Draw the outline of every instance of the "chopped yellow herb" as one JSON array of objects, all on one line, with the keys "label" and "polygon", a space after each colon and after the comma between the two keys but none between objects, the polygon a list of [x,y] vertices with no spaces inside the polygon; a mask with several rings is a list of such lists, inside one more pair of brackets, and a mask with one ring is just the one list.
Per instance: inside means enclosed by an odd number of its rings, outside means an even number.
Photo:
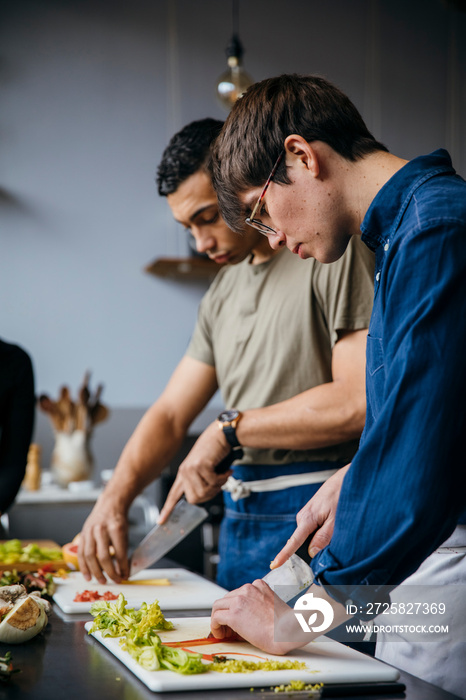
[{"label": "chopped yellow herb", "polygon": [[231,659],[224,661],[215,661],[207,666],[208,670],[225,673],[245,673],[261,670],[267,671],[286,670],[306,670],[306,664],[303,662],[289,660],[283,661],[271,660],[267,660],[259,662],[254,662],[245,660]]}]

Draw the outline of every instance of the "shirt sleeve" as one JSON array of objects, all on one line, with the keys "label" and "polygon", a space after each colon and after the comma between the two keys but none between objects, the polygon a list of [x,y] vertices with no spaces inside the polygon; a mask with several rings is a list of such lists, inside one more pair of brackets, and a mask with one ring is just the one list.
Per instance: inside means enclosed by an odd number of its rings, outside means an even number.
[{"label": "shirt sleeve", "polygon": [[336,262],[329,264],[316,263],[313,290],[327,324],[332,348],[337,341],[339,332],[345,330],[355,331],[368,328],[372,309],[374,286],[374,255],[361,241],[359,237],[353,237],[350,242],[343,256]]},{"label": "shirt sleeve", "polygon": [[379,353],[379,362],[371,363],[374,374],[367,376],[368,391],[379,386],[377,414],[367,431],[342,485],[332,542],[313,559],[312,568],[321,583],[332,586],[400,584],[451,534],[466,502],[464,454],[466,371],[464,352],[466,345],[466,325],[464,318],[466,291],[466,261],[464,227],[454,222],[434,221],[425,229],[408,236],[399,244],[392,246],[382,274],[376,300],[383,310],[382,337],[372,339],[374,347],[367,352]]}]

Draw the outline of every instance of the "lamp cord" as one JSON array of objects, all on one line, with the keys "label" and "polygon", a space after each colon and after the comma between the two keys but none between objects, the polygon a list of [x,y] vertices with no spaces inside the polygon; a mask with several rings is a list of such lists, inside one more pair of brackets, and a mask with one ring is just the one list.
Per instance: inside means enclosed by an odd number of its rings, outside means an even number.
[{"label": "lamp cord", "polygon": [[232,21],[233,35],[239,35],[239,0],[232,0]]}]

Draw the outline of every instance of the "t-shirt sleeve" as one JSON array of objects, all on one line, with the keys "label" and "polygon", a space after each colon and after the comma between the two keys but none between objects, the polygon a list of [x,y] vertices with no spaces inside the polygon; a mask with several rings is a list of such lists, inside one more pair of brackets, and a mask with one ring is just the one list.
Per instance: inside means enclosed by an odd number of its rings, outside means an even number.
[{"label": "t-shirt sleeve", "polygon": [[374,255],[359,237],[353,237],[350,242],[344,254],[338,261],[329,264],[317,263],[314,279],[314,292],[321,308],[328,327],[332,347],[337,343],[339,331],[349,330],[353,331],[368,328],[372,309],[374,289],[374,270],[375,264]]}]

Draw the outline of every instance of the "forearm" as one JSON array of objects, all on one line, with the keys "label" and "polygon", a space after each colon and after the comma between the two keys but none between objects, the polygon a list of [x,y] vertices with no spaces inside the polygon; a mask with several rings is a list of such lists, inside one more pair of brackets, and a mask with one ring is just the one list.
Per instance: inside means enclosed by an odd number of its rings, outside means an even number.
[{"label": "forearm", "polygon": [[176,451],[183,437],[183,433],[163,410],[157,402],[144,416],[125,447],[112,477],[83,526],[78,555],[80,568],[87,581],[93,576],[101,583],[105,582],[105,574],[117,582],[129,575],[128,561],[127,557],[128,521],[127,513],[134,498],[155,478],[160,474],[169,459]]},{"label": "forearm", "polygon": [[[93,575],[101,582],[105,581],[104,572],[116,582],[128,575],[127,542],[128,521],[127,512],[134,498],[152,481],[159,476],[164,468],[177,452],[190,424],[204,407],[216,389],[216,374],[212,367],[185,357],[178,365],[162,395],[144,415],[124,449],[109,483],[83,526],[79,555],[80,568],[87,581]],[[112,546],[115,551],[116,565],[110,552]]]},{"label": "forearm", "polygon": [[245,411],[237,429],[238,439],[243,446],[260,449],[270,448],[299,450],[316,449],[345,442],[359,438],[364,425],[365,415],[365,400],[363,391],[351,393],[337,382],[331,382],[316,387],[286,401],[267,407]]},{"label": "forearm", "polygon": [[243,446],[260,449],[268,448],[302,450],[316,449],[342,443],[359,438],[364,426],[366,405],[365,392],[365,354],[367,331],[363,329],[358,331],[341,331],[339,338],[332,351],[332,381],[318,385],[282,402],[263,408],[246,411],[237,428],[238,439]]},{"label": "forearm", "polygon": [[119,510],[126,513],[135,497],[155,479],[159,476],[181,446],[186,431],[186,427],[178,423],[172,415],[156,403],[146,412],[123,450],[112,477],[99,500],[101,504],[111,504]]}]

